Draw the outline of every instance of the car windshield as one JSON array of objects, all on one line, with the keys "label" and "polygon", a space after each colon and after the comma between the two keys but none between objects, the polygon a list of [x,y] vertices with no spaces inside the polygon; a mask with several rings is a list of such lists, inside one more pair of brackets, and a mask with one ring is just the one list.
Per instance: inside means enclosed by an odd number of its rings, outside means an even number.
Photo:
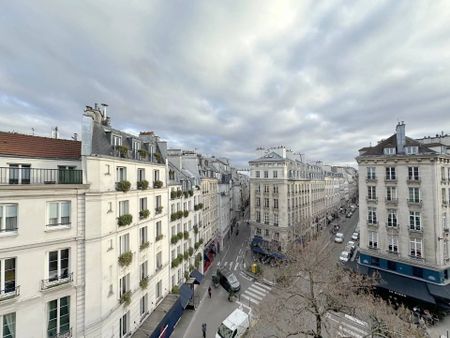
[{"label": "car windshield", "polygon": [[231,274],[227,276],[227,278],[230,283],[230,284],[234,284],[238,283],[238,281],[234,274],[231,273]]},{"label": "car windshield", "polygon": [[232,338],[233,332],[233,331],[222,323],[219,327],[217,333],[218,333],[220,337],[225,338]]}]

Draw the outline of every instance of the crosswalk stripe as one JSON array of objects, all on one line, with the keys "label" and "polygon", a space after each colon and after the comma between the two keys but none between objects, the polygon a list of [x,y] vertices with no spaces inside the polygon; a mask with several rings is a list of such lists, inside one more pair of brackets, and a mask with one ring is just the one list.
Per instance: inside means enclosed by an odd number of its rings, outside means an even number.
[{"label": "crosswalk stripe", "polygon": [[250,301],[256,304],[257,306],[259,303],[260,302],[250,297],[245,295],[246,294],[242,294],[241,296]]},{"label": "crosswalk stripe", "polygon": [[264,300],[262,299],[264,298],[259,295],[252,292],[247,289],[244,293],[245,294],[247,294],[252,297],[260,301]]},{"label": "crosswalk stripe", "polygon": [[260,291],[253,288],[254,287],[250,287],[246,290],[250,290],[250,291],[262,296],[263,297],[265,297],[267,293],[263,292]]},{"label": "crosswalk stripe", "polygon": [[244,269],[246,269],[246,265],[245,261],[243,265]]},{"label": "crosswalk stripe", "polygon": [[250,287],[252,288],[266,293],[270,292],[268,290],[260,287],[254,284]]},{"label": "crosswalk stripe", "polygon": [[234,269],[234,270],[238,270],[237,269],[239,265],[239,264],[237,261]]},{"label": "crosswalk stripe", "polygon": [[224,262],[223,265],[225,268],[228,262]]},{"label": "crosswalk stripe", "polygon": [[363,336],[358,334],[351,330],[344,327],[340,327],[340,330],[345,334],[351,334],[352,337],[357,338],[363,338]]},{"label": "crosswalk stripe", "polygon": [[255,284],[268,290],[269,292],[271,289],[272,288],[268,286],[260,283],[259,282],[255,282]]}]

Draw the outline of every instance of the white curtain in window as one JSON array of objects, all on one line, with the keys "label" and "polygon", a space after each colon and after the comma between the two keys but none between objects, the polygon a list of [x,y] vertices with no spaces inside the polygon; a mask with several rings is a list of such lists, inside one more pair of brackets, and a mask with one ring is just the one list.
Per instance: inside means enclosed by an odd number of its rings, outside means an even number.
[{"label": "white curtain in window", "polygon": [[54,224],[58,223],[58,203],[50,203],[49,206],[49,224]]},{"label": "white curtain in window", "polygon": [[69,218],[70,216],[70,202],[62,202],[61,205],[61,216],[62,218],[65,217]]},{"label": "white curtain in window", "polygon": [[4,336],[10,338],[14,338],[16,337],[15,330],[16,324],[15,326],[16,319],[16,315],[15,313],[11,313],[3,316],[3,322],[4,330],[9,330],[9,334],[8,336],[7,332],[3,332]]}]

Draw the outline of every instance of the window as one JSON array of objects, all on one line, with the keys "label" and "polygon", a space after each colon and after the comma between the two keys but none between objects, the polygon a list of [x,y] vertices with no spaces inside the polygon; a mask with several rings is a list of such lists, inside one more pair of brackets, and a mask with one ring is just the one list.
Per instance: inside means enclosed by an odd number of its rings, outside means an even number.
[{"label": "window", "polygon": [[275,170],[273,172],[273,178],[278,178],[278,172],[279,171]]},{"label": "window", "polygon": [[387,155],[392,155],[396,154],[396,148],[390,147],[392,148],[384,148],[384,154]]},{"label": "window", "polygon": [[148,294],[145,294],[140,300],[140,315],[142,316],[146,314],[148,310]]},{"label": "window", "polygon": [[160,179],[160,171],[158,170],[154,170],[154,181],[159,181]]},{"label": "window", "polygon": [[9,167],[9,184],[30,184],[31,169],[31,165],[23,164],[10,164]]},{"label": "window", "polygon": [[396,191],[396,187],[393,187],[390,186],[386,187],[386,200],[388,201],[392,201],[396,200],[397,193]]},{"label": "window", "polygon": [[64,335],[70,331],[70,296],[66,296],[61,298],[50,301],[47,306],[48,310],[48,324],[47,337],[56,337],[60,335]]},{"label": "window", "polygon": [[69,263],[70,256],[69,249],[60,249],[62,250],[50,251],[48,257],[48,269],[49,267],[48,274],[49,280],[50,282],[68,278],[69,276],[69,267],[70,261]]},{"label": "window", "polygon": [[270,234],[269,230],[267,228],[265,231],[265,236],[269,236]]},{"label": "window", "polygon": [[119,293],[120,297],[121,297],[129,291],[130,291],[130,275],[129,273],[121,278],[120,277],[119,284]]},{"label": "window", "polygon": [[0,259],[0,294],[15,293],[16,289],[16,258],[8,258],[4,259]]},{"label": "window", "polygon": [[274,213],[274,225],[277,226],[278,226],[278,222],[279,222],[278,218],[278,214],[276,213]]},{"label": "window", "polygon": [[256,175],[255,176],[256,178],[260,178],[260,171],[256,171],[255,173]]},{"label": "window", "polygon": [[141,228],[140,229],[139,231],[140,245],[146,244],[144,243],[148,242],[148,231],[147,226],[145,226]]},{"label": "window", "polygon": [[419,203],[420,201],[420,193],[419,188],[413,188],[409,187],[409,201],[415,203]]},{"label": "window", "polygon": [[138,141],[133,140],[132,147],[132,148],[135,152],[136,153],[138,152],[136,151],[141,149],[141,143]]},{"label": "window", "polygon": [[145,196],[144,198],[140,198],[139,201],[140,209],[138,210],[142,211],[147,209],[147,199]]},{"label": "window", "polygon": [[267,208],[268,208],[270,204],[269,203],[269,198],[265,198],[264,201],[264,207]]},{"label": "window", "polygon": [[63,201],[59,202],[48,202],[48,226],[63,225],[69,225],[70,223],[71,205],[71,201]]},{"label": "window", "polygon": [[375,171],[375,167],[367,167],[367,179],[372,180],[376,179]]},{"label": "window", "polygon": [[158,252],[156,256],[156,268],[159,269],[162,267],[162,252]]},{"label": "window", "polygon": [[269,193],[269,186],[267,185],[264,186],[264,191],[265,193]]},{"label": "window", "polygon": [[390,227],[397,227],[398,223],[397,222],[397,211],[394,209],[388,209],[388,214],[387,225]]},{"label": "window", "polygon": [[162,282],[161,280],[157,282],[156,287],[156,298],[158,298],[162,296]]},{"label": "window", "polygon": [[279,240],[279,233],[277,232],[274,233],[274,238],[275,240]]},{"label": "window", "polygon": [[273,201],[274,205],[273,207],[276,209],[278,209],[278,199],[274,199]]},{"label": "window", "polygon": [[0,327],[0,333],[2,333],[1,337],[4,338],[15,338],[16,336],[16,313],[11,313],[3,315],[2,324],[1,322],[2,327]]},{"label": "window", "polygon": [[370,207],[368,209],[368,223],[371,224],[377,224],[376,208]]},{"label": "window", "polygon": [[395,180],[396,178],[396,174],[395,167],[386,167],[386,180]]},{"label": "window", "polygon": [[264,171],[264,178],[268,178],[269,176],[269,172],[268,171]]},{"label": "window", "polygon": [[138,181],[142,181],[145,180],[145,169],[141,168],[140,167],[137,171],[137,179]]},{"label": "window", "polygon": [[442,188],[441,191],[442,198],[442,202],[444,203],[448,202],[446,200],[447,195],[446,197],[446,188]]},{"label": "window", "polygon": [[259,207],[261,203],[261,201],[259,197],[257,197],[256,200],[256,206]]},{"label": "window", "polygon": [[122,140],[121,136],[113,135],[112,140],[113,147],[114,146],[118,146],[122,145]]},{"label": "window", "polygon": [[124,181],[127,180],[127,174],[126,167],[117,167],[116,170],[116,182]]},{"label": "window", "polygon": [[410,230],[422,231],[421,230],[421,217],[420,212],[412,211],[410,211]]},{"label": "window", "polygon": [[156,222],[156,237],[158,237],[162,235],[162,226],[161,221],[157,221],[159,222]]},{"label": "window", "polygon": [[129,331],[130,321],[130,315],[129,311],[123,315],[120,319],[120,338],[122,338],[128,335]]},{"label": "window", "polygon": [[368,199],[371,200],[375,200],[376,198],[376,187],[374,186],[368,186]]},{"label": "window", "polygon": [[16,204],[0,204],[0,233],[3,232],[13,231],[17,230],[17,213],[18,205]]},{"label": "window", "polygon": [[418,154],[419,150],[418,146],[406,146],[405,149],[405,154],[410,155],[414,154]]},{"label": "window", "polygon": [[119,246],[120,252],[119,250],[119,255],[121,255],[126,252],[130,251],[129,244],[129,234],[126,234],[119,237]]},{"label": "window", "polygon": [[419,167],[408,167],[408,179],[411,180],[419,180]]},{"label": "window", "polygon": [[257,223],[261,222],[261,215],[260,211],[256,211],[256,222],[259,222]]},{"label": "window", "polygon": [[264,213],[264,222],[265,224],[269,224],[269,214],[268,213]]},{"label": "window", "polygon": [[369,231],[368,234],[368,244],[370,248],[377,248],[378,246],[378,236],[377,232]]},{"label": "window", "polygon": [[155,197],[155,202],[156,208],[160,208],[161,206],[161,196],[159,195]]},{"label": "window", "polygon": [[261,229],[260,228],[256,228],[256,233],[257,235],[261,235]]},{"label": "window", "polygon": [[142,263],[140,267],[140,280],[141,280],[145,279],[148,275],[148,261],[146,261]]},{"label": "window", "polygon": [[411,239],[410,242],[410,255],[418,258],[422,258],[422,240],[420,239]]},{"label": "window", "polygon": [[129,214],[129,201],[127,200],[123,201],[120,201],[119,204],[119,216],[122,216],[126,214]]},{"label": "window", "polygon": [[389,252],[398,253],[398,236],[388,236],[388,248]]},{"label": "window", "polygon": [[277,194],[279,191],[278,186],[273,186],[273,193]]}]

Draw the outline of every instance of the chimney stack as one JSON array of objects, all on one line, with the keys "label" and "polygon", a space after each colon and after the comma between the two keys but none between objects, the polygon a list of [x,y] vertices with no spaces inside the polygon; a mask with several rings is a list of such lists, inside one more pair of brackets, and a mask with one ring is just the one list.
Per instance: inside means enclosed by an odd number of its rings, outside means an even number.
[{"label": "chimney stack", "polygon": [[405,141],[405,126],[404,121],[402,121],[398,123],[396,127],[396,134],[397,148],[397,152],[398,154],[402,154],[404,153]]}]

